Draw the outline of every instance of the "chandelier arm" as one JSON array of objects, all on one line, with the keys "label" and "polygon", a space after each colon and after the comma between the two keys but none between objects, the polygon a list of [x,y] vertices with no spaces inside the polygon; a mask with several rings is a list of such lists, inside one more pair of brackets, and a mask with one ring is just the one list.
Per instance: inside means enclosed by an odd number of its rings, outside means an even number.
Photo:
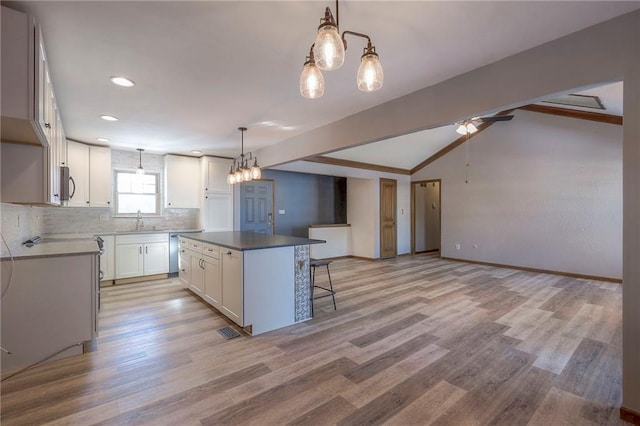
[{"label": "chandelier arm", "polygon": [[338,0],[336,0],[336,27],[338,30],[339,32],[339,7]]},{"label": "chandelier arm", "polygon": [[345,36],[347,34],[363,38],[366,38],[368,42],[368,48],[370,48],[372,44],[369,36],[365,34],[351,31],[347,30],[345,30],[342,34],[342,40],[344,45],[345,51],[347,48],[347,44]]}]

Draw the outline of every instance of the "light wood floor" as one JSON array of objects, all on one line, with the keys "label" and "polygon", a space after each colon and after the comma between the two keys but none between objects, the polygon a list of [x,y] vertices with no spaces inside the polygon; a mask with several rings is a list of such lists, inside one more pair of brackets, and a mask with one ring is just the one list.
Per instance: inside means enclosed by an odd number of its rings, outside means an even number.
[{"label": "light wood floor", "polygon": [[103,309],[100,315],[100,336],[97,351],[32,369],[2,384],[1,425],[25,424],[184,425],[194,424],[315,425],[329,424],[460,425],[474,424],[535,425],[584,425],[620,424],[617,411],[621,402],[621,285],[445,261],[428,254],[377,262],[349,259],[332,262],[331,270],[337,292],[338,311],[333,311],[330,297],[316,301],[316,319],[260,336],[225,340],[214,330],[227,324],[226,319],[185,290],[175,279],[103,288]]}]

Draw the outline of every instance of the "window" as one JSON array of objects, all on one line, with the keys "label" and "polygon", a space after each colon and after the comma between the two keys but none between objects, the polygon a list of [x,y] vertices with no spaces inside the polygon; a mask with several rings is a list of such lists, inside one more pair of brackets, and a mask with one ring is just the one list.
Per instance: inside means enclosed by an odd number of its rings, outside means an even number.
[{"label": "window", "polygon": [[115,199],[116,215],[135,215],[139,210],[142,214],[149,215],[160,215],[159,173],[147,172],[143,175],[138,175],[134,172],[128,171],[116,171],[116,195]]}]

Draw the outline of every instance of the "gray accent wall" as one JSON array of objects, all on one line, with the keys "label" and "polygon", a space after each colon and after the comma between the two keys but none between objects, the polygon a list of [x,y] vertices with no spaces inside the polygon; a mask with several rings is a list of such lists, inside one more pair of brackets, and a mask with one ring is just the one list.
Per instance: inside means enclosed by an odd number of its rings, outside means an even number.
[{"label": "gray accent wall", "polygon": [[[309,225],[318,224],[331,224],[336,223],[336,217],[346,217],[346,201],[342,200],[337,203],[335,199],[336,192],[343,193],[335,190],[337,180],[342,178],[328,176],[272,170],[263,170],[263,179],[271,179],[275,182],[274,189],[275,196],[274,203],[274,216],[275,224],[274,233],[284,235],[307,237]],[[345,210],[343,215],[340,210],[340,206]],[[280,210],[284,210],[285,214],[280,214]],[[339,212],[335,214],[337,205]],[[346,199],[346,194],[341,195]]]}]

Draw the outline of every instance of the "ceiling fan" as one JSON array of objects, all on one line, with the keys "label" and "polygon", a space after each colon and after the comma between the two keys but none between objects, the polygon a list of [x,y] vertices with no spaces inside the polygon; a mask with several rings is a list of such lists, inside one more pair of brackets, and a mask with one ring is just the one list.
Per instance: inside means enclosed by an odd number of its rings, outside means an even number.
[{"label": "ceiling fan", "polygon": [[511,115],[494,115],[496,116],[482,117],[475,117],[461,122],[457,122],[454,124],[458,125],[456,132],[462,135],[466,135],[474,133],[478,130],[477,125],[501,121],[510,121],[515,116]]}]

